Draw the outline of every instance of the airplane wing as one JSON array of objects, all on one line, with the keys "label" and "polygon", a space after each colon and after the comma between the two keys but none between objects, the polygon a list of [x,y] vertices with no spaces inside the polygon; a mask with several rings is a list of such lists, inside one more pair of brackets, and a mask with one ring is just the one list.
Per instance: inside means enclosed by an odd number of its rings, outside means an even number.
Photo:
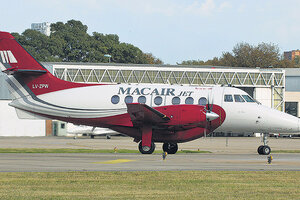
[{"label": "airplane wing", "polygon": [[171,119],[164,114],[150,107],[145,104],[135,103],[130,103],[132,104],[127,104],[127,108],[128,112],[130,115],[131,120],[134,125],[146,124],[152,124],[165,123],[169,121]]}]

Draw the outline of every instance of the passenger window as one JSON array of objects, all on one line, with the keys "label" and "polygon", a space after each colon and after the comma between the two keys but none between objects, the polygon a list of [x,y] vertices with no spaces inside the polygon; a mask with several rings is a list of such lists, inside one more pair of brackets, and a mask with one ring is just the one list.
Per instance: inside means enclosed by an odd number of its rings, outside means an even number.
[{"label": "passenger window", "polygon": [[194,104],[194,99],[191,97],[187,97],[185,100],[185,104]]},{"label": "passenger window", "polygon": [[117,95],[115,95],[111,97],[111,102],[114,104],[118,104],[120,100],[120,97]]},{"label": "passenger window", "polygon": [[201,97],[198,102],[199,105],[206,105],[207,103],[207,99],[205,97]]},{"label": "passenger window", "polygon": [[145,104],[146,102],[146,97],[144,96],[140,96],[138,99],[138,103],[140,103]]},{"label": "passenger window", "polygon": [[239,95],[234,95],[234,98],[235,102],[245,102],[243,98]]},{"label": "passenger window", "polygon": [[133,97],[131,96],[126,96],[124,101],[126,102],[124,103],[132,103],[133,101]]},{"label": "passenger window", "polygon": [[233,98],[232,95],[224,95],[224,102],[233,102]]},{"label": "passenger window", "polygon": [[242,96],[246,101],[247,102],[255,102],[255,100],[254,100],[248,95],[242,95]]},{"label": "passenger window", "polygon": [[157,105],[161,105],[162,103],[162,97],[158,96],[154,98],[154,103]]},{"label": "passenger window", "polygon": [[180,103],[180,98],[178,97],[174,97],[172,100],[172,104],[175,105],[181,104]]}]

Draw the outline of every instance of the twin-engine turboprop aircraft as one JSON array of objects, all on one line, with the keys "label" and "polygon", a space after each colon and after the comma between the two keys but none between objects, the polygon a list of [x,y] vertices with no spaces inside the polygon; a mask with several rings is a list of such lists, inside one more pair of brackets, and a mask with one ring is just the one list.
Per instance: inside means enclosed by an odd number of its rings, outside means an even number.
[{"label": "twin-engine turboprop aircraft", "polygon": [[[258,103],[242,90],[230,87],[210,87],[143,84],[88,84],[68,82],[55,77],[26,51],[15,39],[12,35],[6,32],[0,32],[0,69],[7,74],[6,80],[14,100],[9,104],[15,108],[20,118],[42,118],[55,119],[88,126],[108,128],[127,135],[134,138],[134,141],[139,142],[139,151],[144,154],[151,154],[155,148],[154,142],[162,142],[164,151],[173,154],[179,149],[177,143],[190,141],[201,137],[214,131],[219,132],[244,132],[281,133],[286,132],[290,133],[299,132],[299,119],[293,116],[264,106]],[[272,150],[267,145],[266,136],[263,144],[258,149],[258,153],[267,155]]]}]

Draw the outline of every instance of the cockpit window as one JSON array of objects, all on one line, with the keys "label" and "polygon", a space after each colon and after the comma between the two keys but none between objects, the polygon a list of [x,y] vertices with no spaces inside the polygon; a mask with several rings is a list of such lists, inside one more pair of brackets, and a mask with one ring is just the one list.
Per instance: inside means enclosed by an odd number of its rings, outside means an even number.
[{"label": "cockpit window", "polygon": [[232,95],[224,95],[224,101],[227,102],[233,102],[233,98]]},{"label": "cockpit window", "polygon": [[239,95],[234,95],[234,98],[235,102],[245,102],[245,100]]},{"label": "cockpit window", "polygon": [[254,98],[253,100],[249,95],[242,95],[242,96],[245,100],[247,102],[255,102]]}]

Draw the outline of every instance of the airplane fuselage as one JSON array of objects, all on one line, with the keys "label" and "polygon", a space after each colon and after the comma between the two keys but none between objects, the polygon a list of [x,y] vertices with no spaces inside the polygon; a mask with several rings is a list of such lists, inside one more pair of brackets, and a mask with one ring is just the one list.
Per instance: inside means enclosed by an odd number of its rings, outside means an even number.
[{"label": "airplane fuselage", "polygon": [[[249,99],[249,95],[245,92],[239,89],[230,87],[219,87],[181,86],[177,85],[135,84],[117,84],[115,85],[100,85],[66,89],[40,95],[37,95],[35,99],[30,96],[30,94],[25,94],[27,101],[23,98],[14,100],[10,105],[23,110],[34,110],[35,114],[40,114],[52,118],[58,118],[73,122],[80,124],[105,127],[116,126],[108,121],[103,122],[100,120],[98,125],[96,121],[91,123],[91,119],[108,118],[126,114],[127,110],[126,104],[131,103],[140,103],[148,105],[155,108],[172,106],[177,105],[200,105],[205,106],[208,102],[223,109],[226,115],[219,118],[224,118],[224,122],[218,125],[214,131],[219,132],[232,132],[236,133],[245,132],[265,132],[280,133],[287,132],[291,133],[295,132],[299,132],[299,122],[298,118],[282,112],[269,108]],[[132,125],[128,123],[119,125],[123,126]],[[231,100],[225,99],[225,94],[227,98],[231,96]],[[239,97],[234,98],[237,94]],[[27,104],[28,100],[31,104]]]}]

